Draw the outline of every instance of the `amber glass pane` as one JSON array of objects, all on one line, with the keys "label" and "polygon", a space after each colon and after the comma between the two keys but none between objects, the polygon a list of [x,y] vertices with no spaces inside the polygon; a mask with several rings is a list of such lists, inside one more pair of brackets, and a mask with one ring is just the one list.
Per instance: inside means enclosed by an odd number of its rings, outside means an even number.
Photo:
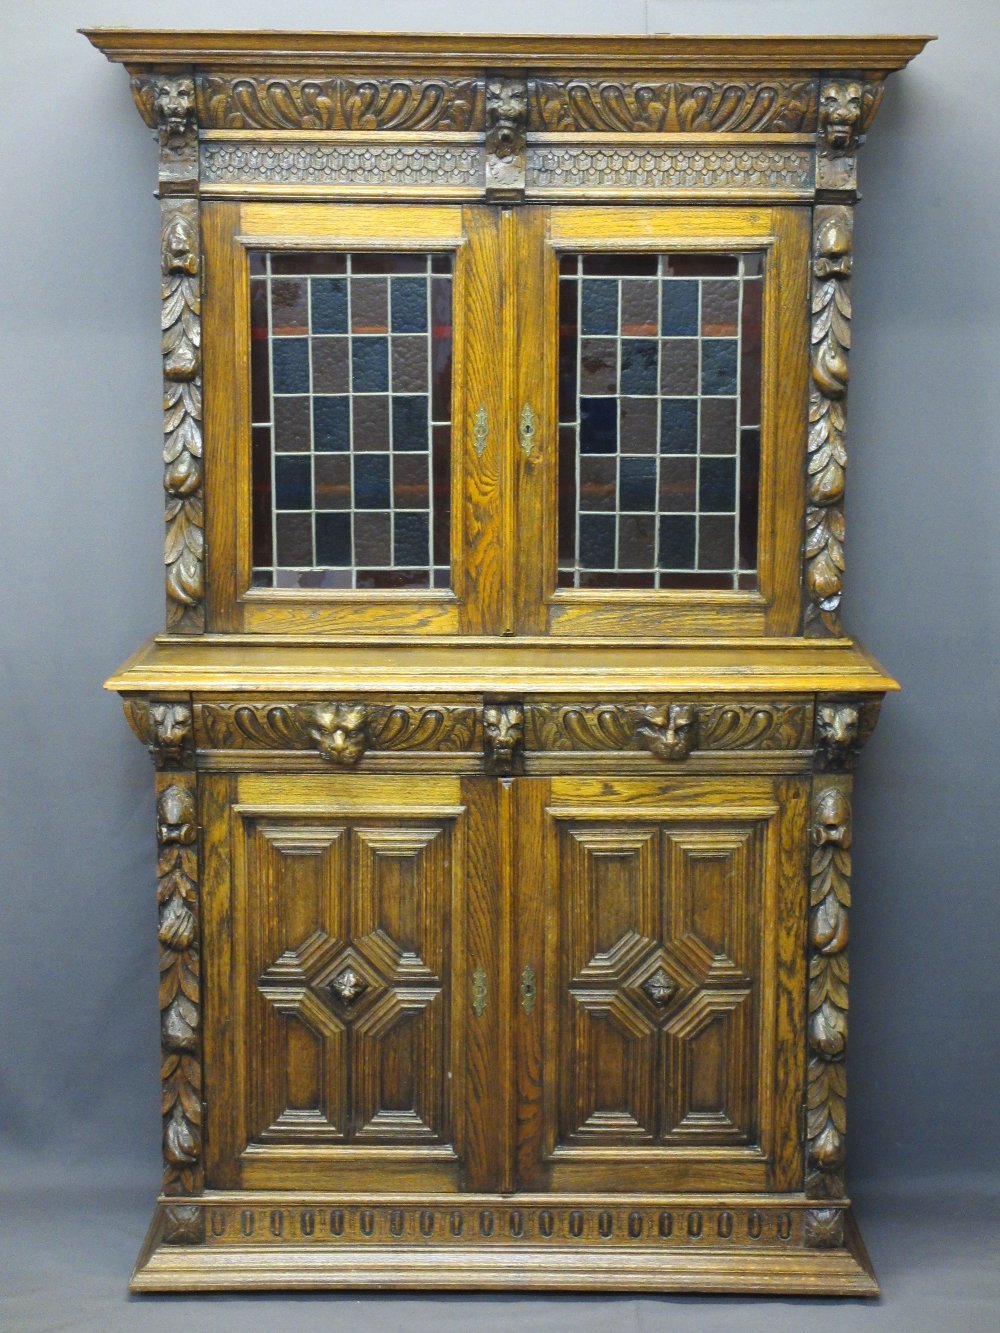
[{"label": "amber glass pane", "polygon": [[761,335],[764,258],[763,254],[562,254],[559,266],[559,588],[756,588],[760,455]]},{"label": "amber glass pane", "polygon": [[452,262],[451,255],[257,251],[250,255],[253,452],[253,585],[260,587],[389,589],[450,587],[450,478],[452,338]]}]

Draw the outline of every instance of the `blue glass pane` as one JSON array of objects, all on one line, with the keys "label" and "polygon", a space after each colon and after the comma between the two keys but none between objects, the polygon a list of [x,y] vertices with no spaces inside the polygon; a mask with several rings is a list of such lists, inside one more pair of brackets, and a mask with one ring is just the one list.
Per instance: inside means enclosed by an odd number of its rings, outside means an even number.
[{"label": "blue glass pane", "polygon": [[738,385],[737,371],[738,343],[736,339],[704,339],[702,345],[702,381],[701,386],[703,394],[736,394]]},{"label": "blue glass pane", "polygon": [[698,404],[697,399],[664,399],[661,403],[661,421],[660,448],[662,453],[696,453],[697,443]]},{"label": "blue glass pane", "polygon": [[623,339],[621,343],[621,367],[619,389],[620,394],[655,394],[657,390],[657,344],[655,340],[647,339]]},{"label": "blue glass pane", "polygon": [[662,283],[662,327],[661,331],[664,336],[693,336],[699,332],[698,306],[699,302],[699,285],[697,281],[667,280]]},{"label": "blue glass pane", "polygon": [[351,341],[352,359],[352,387],[355,392],[386,392],[389,386],[388,371],[388,338],[381,336],[353,337]]},{"label": "blue glass pane", "polygon": [[309,456],[282,455],[275,458],[275,498],[276,508],[280,510],[300,510],[312,508],[312,485],[311,462]]},{"label": "blue glass pane", "polygon": [[390,505],[390,460],[388,454],[356,454],[354,461],[354,492],[355,506],[360,509],[387,509]]},{"label": "blue glass pane", "polygon": [[391,279],[391,328],[394,333],[408,333],[425,332],[427,328],[427,315],[428,293],[426,279],[420,278],[395,278]]},{"label": "blue glass pane", "polygon": [[308,393],[309,389],[309,344],[307,338],[275,338],[272,343],[273,371],[273,387],[276,394]]},{"label": "blue glass pane", "polygon": [[328,452],[348,451],[350,447],[350,418],[349,399],[345,396],[321,396],[313,398],[313,435],[314,447],[317,451]]},{"label": "blue glass pane", "polygon": [[618,422],[617,399],[610,398],[580,398],[580,452],[586,454],[615,452],[617,448],[617,432]]},{"label": "blue glass pane", "polygon": [[618,332],[618,297],[619,285],[616,281],[584,280],[582,284],[581,313],[582,331],[586,334],[613,334]]},{"label": "blue glass pane", "polygon": [[348,329],[348,287],[346,278],[314,278],[311,283],[311,307],[312,329],[313,334],[347,333]]}]

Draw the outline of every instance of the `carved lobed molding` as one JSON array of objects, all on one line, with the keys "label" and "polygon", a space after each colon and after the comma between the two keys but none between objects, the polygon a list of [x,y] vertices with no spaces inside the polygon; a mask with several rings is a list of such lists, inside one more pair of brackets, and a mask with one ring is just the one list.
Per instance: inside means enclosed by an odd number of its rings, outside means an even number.
[{"label": "carved lobed molding", "polygon": [[681,759],[696,749],[703,751],[746,750],[794,750],[808,746],[813,714],[808,703],[691,705],[677,703],[669,705],[583,704],[563,705],[531,704],[527,711],[526,745],[530,750],[551,751],[593,750],[620,751],[646,749],[661,759]]},{"label": "carved lobed molding", "polygon": [[851,815],[849,779],[817,779],[813,797],[812,851],[810,880],[807,1105],[806,1125],[807,1147],[806,1193],[811,1198],[843,1198],[846,1124],[846,1087],[845,1058],[848,1028],[848,958],[851,857]]},{"label": "carved lobed molding", "polygon": [[853,209],[846,204],[817,205],[814,210],[812,277],[811,371],[807,457],[807,498],[804,551],[805,610],[803,627],[808,637],[837,636],[842,632],[840,615],[844,566],[844,524],[843,501],[847,460],[845,441],[851,331],[851,292]]},{"label": "carved lobed molding", "polygon": [[548,132],[640,132],[809,133],[817,127],[817,80],[732,79],[623,81],[617,79],[530,79],[528,86],[528,130]]},{"label": "carved lobed molding", "polygon": [[550,191],[576,188],[721,191],[754,190],[811,194],[813,177],[813,150],[807,146],[756,145],[729,146],[661,144],[633,148],[625,144],[529,144],[525,188]]},{"label": "carved lobed molding", "polygon": [[[166,1195],[188,1195],[200,1192],[203,1185],[202,1146],[202,1099],[198,839],[195,774],[162,774],[157,781],[158,901],[160,958],[161,1067],[164,1165],[163,1190]],[[192,1226],[200,1221],[197,1211],[181,1206],[168,1210],[166,1240],[177,1243],[192,1240]]]}]

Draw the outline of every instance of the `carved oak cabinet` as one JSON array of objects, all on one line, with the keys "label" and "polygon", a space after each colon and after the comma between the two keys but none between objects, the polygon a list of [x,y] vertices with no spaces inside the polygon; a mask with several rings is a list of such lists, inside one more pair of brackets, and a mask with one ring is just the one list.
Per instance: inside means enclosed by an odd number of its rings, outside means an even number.
[{"label": "carved oak cabinet", "polygon": [[851,1217],[844,1179],[852,767],[893,679],[842,629],[845,445],[857,152],[891,74],[919,52],[926,38],[505,38],[103,30],[86,35],[130,72],[137,108],[159,137],[167,625],[108,681],[156,763],[164,1187],[132,1283],[136,1290],[311,1287],[515,1287],[873,1294],[878,1288]]}]

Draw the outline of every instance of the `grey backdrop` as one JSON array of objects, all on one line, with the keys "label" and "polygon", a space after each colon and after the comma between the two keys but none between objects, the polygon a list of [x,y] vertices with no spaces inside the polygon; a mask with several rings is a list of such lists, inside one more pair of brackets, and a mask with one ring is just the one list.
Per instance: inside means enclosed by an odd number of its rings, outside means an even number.
[{"label": "grey backdrop", "polygon": [[[123,1285],[157,1186],[159,1137],[151,767],[100,682],[162,619],[157,207],[154,144],[133,109],[122,70],[108,66],[73,30],[84,24],[554,31],[930,31],[941,37],[904,75],[894,76],[861,163],[864,201],[856,222],[855,345],[850,403],[847,622],[905,684],[887,703],[858,780],[852,984],[850,1175],[888,1295],[881,1308],[809,1311],[809,1322],[905,1327],[993,1328],[1000,1315],[995,1263],[997,1155],[1000,1098],[995,1019],[1000,885],[997,872],[998,598],[1000,203],[996,158],[1000,12],[994,0],[842,0],[835,8],[802,2],[557,3],[511,0],[486,11],[455,1],[273,4],[258,0],[57,0],[16,7],[8,0],[0,14],[3,110],[2,446],[0,452],[3,719],[0,908],[0,1136],[10,1322],[20,1328],[166,1327],[177,1321],[172,1302],[125,1303]],[[531,1327],[656,1327],[668,1314],[675,1327],[798,1326],[807,1316],[801,1305],[658,1301],[362,1301],[183,1303],[190,1328],[235,1321],[311,1328],[366,1318],[374,1328],[521,1322]]]}]

